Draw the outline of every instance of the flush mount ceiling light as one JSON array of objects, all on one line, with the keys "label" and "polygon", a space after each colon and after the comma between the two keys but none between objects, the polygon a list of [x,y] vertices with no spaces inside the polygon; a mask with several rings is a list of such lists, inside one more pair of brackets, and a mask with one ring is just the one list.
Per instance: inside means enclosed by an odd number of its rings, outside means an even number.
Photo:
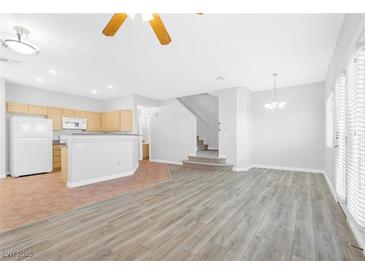
[{"label": "flush mount ceiling light", "polygon": [[287,103],[284,101],[277,101],[277,87],[276,78],[278,74],[276,73],[275,72],[272,76],[274,77],[274,97],[272,101],[265,104],[264,107],[268,109],[273,110],[271,109],[283,108],[285,107]]},{"label": "flush mount ceiling light", "polygon": [[107,87],[108,89],[112,89],[113,87],[113,86],[109,84],[108,86],[107,84]]},{"label": "flush mount ceiling light", "polygon": [[[143,13],[141,14],[142,22],[147,22],[154,19],[153,15],[150,13]],[[136,18],[136,13],[128,13],[127,15],[133,20],[137,19]]]},{"label": "flush mount ceiling light", "polygon": [[27,41],[27,43],[23,41],[24,35],[26,38],[26,40],[30,40],[28,38],[30,31],[22,27],[16,26],[14,28],[16,32],[17,36],[17,39],[7,39],[2,42],[2,45],[9,48],[14,51],[21,54],[28,55],[34,54],[37,55],[39,54],[39,51],[32,45]]},{"label": "flush mount ceiling light", "polygon": [[95,90],[90,91],[93,93],[91,94],[96,94],[98,92]]}]

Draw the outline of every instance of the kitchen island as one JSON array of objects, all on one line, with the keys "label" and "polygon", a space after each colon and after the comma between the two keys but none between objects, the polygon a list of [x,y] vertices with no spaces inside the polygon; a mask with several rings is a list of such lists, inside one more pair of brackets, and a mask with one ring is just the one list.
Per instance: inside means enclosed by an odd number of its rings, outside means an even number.
[{"label": "kitchen island", "polygon": [[138,153],[139,135],[127,134],[74,134],[72,135],[64,135],[59,138],[62,144],[61,153],[61,171],[63,180],[66,182],[67,187],[71,188],[95,183],[131,175],[138,169]]}]

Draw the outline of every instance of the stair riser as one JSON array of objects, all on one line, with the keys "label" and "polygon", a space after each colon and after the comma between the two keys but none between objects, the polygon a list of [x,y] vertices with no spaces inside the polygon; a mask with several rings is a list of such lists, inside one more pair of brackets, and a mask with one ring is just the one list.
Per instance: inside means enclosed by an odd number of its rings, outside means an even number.
[{"label": "stair riser", "polygon": [[199,145],[198,143],[197,148],[198,150],[202,151],[203,150],[207,150],[208,149],[208,145]]},{"label": "stair riser", "polygon": [[225,164],[225,159],[211,158],[204,158],[196,156],[188,156],[189,160],[190,161],[210,163]]},{"label": "stair riser", "polygon": [[232,167],[219,167],[209,166],[194,164],[188,164],[184,163],[183,166],[189,168],[205,170],[209,170],[222,171],[232,171]]}]

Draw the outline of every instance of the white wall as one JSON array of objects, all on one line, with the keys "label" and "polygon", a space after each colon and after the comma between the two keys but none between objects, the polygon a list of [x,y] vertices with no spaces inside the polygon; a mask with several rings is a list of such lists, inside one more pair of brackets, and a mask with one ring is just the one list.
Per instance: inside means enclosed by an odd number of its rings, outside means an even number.
[{"label": "white wall", "polygon": [[149,107],[156,107],[160,105],[162,101],[151,98],[135,94],[134,97],[134,102],[135,106],[139,106],[148,108]]},{"label": "white wall", "polygon": [[244,88],[237,88],[237,100],[236,102],[237,112],[237,160],[235,170],[245,170],[249,169],[252,165],[253,161],[253,127],[252,98],[252,93],[248,89]]},{"label": "white wall", "polygon": [[[344,19],[341,31],[338,38],[336,47],[330,64],[325,82],[325,94],[323,104],[325,105],[327,100],[330,95],[335,84],[335,80],[340,72],[344,67],[345,63],[358,41],[365,41],[365,14],[347,14]],[[324,153],[324,169],[330,184],[335,188],[335,152],[334,148],[326,147]],[[349,223],[359,244],[363,248],[365,248],[365,230],[359,227],[345,208]]]},{"label": "white wall", "polygon": [[219,137],[219,152],[220,156],[225,157],[227,163],[234,165],[234,170],[248,170],[252,164],[252,151],[253,147],[252,140],[252,110],[251,106],[252,96],[251,92],[247,89],[242,87],[235,87],[233,88],[224,89],[218,91],[219,105],[218,109],[220,126]]},{"label": "white wall", "polygon": [[218,109],[220,126],[219,137],[219,155],[226,158],[226,163],[236,165],[236,156],[237,148],[236,150],[237,136],[237,114],[236,110],[237,94],[237,88],[229,88],[227,89],[219,90],[218,99]]},{"label": "white wall", "polygon": [[56,107],[67,108],[80,109],[90,111],[103,111],[103,101],[101,100],[85,97],[67,94],[44,89],[21,85],[7,82],[6,85],[6,101],[30,104],[50,106]]},{"label": "white wall", "polygon": [[6,144],[5,142],[6,138],[6,130],[5,109],[5,83],[5,79],[1,78],[0,79],[0,178],[4,178],[6,173]]},{"label": "white wall", "polygon": [[181,104],[176,99],[172,100],[164,101],[159,107],[155,108],[150,120],[150,143],[151,149],[150,160],[174,163],[180,164],[183,160],[187,159],[188,154],[195,154],[196,146],[196,117]]},{"label": "white wall", "polygon": [[204,121],[197,119],[197,133],[201,139],[203,139],[205,144],[208,144],[209,148],[218,148],[218,100],[216,97],[209,94],[199,94],[195,95],[183,97],[179,98],[186,104]]},{"label": "white wall", "polygon": [[269,110],[264,108],[264,104],[271,100],[273,96],[273,91],[266,91],[258,92],[253,94],[253,113],[254,117],[253,122],[254,142],[254,165],[273,166],[286,168],[323,170],[323,156],[325,137],[325,111],[323,103],[324,86],[323,83],[312,84],[278,89],[278,100],[287,101],[286,107],[282,109]]}]

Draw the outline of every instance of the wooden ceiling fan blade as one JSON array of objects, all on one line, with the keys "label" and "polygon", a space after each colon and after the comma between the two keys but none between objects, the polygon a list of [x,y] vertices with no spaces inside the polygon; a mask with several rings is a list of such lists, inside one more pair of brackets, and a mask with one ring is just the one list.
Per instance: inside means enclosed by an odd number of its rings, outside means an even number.
[{"label": "wooden ceiling fan blade", "polygon": [[123,13],[115,13],[110,20],[106,26],[103,31],[103,34],[107,36],[114,36],[115,34],[127,18],[128,17],[127,14]]},{"label": "wooden ceiling fan blade", "polygon": [[151,15],[155,18],[149,21],[149,22],[157,37],[161,44],[162,45],[166,45],[170,43],[172,41],[170,36],[166,28],[159,15],[160,14],[155,13]]}]

